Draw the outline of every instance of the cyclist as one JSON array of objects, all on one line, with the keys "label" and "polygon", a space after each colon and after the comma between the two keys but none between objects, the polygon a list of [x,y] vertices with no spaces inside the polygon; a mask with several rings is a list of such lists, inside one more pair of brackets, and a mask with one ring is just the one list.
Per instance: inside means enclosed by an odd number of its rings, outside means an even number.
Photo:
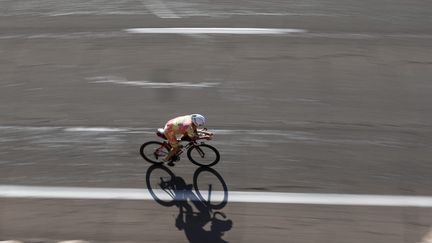
[{"label": "cyclist", "polygon": [[202,131],[199,132],[205,134],[204,136],[199,136],[196,128],[203,126],[205,122],[205,117],[200,114],[191,114],[177,117],[172,119],[167,122],[164,128],[164,134],[171,145],[171,149],[167,156],[163,159],[171,166],[175,165],[172,160],[175,154],[176,155],[179,149],[179,144],[177,138],[179,137],[183,140],[194,140],[198,138],[212,139],[213,133]]}]

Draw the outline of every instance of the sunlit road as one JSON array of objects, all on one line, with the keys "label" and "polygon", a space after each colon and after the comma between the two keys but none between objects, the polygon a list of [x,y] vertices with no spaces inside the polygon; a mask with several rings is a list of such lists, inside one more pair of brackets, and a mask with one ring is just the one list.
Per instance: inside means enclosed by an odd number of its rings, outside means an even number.
[{"label": "sunlit road", "polygon": [[[0,185],[103,188],[146,188],[146,173],[150,165],[139,156],[138,150],[143,141],[158,140],[153,131],[175,115],[198,113],[206,115],[209,129],[215,132],[215,139],[208,143],[220,149],[221,161],[214,168],[232,192],[279,192],[431,196],[432,121],[432,26],[432,4],[422,1],[301,1],[238,1],[234,2],[118,1],[17,1],[7,0],[0,3]],[[54,242],[76,239],[94,242],[200,242],[204,239],[208,242],[389,242],[394,243],[425,242],[432,223],[432,209],[415,207],[286,204],[230,202],[216,211],[225,213],[224,223],[212,227],[209,216],[192,203],[167,207],[151,200],[137,200],[0,198],[0,240],[20,240],[24,242]],[[193,184],[193,174],[197,168],[185,157],[169,170],[188,184]],[[201,214],[186,218],[188,210]]]}]

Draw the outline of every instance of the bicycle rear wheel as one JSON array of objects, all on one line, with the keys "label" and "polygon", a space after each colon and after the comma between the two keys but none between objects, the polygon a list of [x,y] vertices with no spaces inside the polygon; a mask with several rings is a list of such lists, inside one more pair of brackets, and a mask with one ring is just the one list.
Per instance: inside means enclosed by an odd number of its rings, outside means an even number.
[{"label": "bicycle rear wheel", "polygon": [[143,144],[140,148],[140,155],[147,161],[154,164],[162,164],[163,162],[164,157],[169,153],[169,149],[163,143],[156,141],[151,141]]},{"label": "bicycle rear wheel", "polygon": [[189,148],[187,152],[187,156],[191,162],[199,166],[203,166],[208,167],[212,166],[218,163],[220,159],[220,155],[216,148],[210,145],[204,144],[199,144],[201,145],[196,145]]}]

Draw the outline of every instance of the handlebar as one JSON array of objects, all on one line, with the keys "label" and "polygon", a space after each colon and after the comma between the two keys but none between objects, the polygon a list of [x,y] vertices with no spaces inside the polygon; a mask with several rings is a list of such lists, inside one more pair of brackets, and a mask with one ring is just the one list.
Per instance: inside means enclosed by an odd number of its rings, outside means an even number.
[{"label": "handlebar", "polygon": [[204,139],[209,140],[213,139],[214,135],[215,134],[210,133],[212,134],[206,134],[203,136],[201,136],[197,139],[195,140],[203,140]]},{"label": "handlebar", "polygon": [[189,141],[205,140],[203,139],[209,140],[213,139],[214,135],[213,133],[209,132],[208,133],[206,128],[198,130],[197,129],[198,137],[199,138],[193,139],[187,136],[183,136],[179,141],[186,141],[191,142]]}]

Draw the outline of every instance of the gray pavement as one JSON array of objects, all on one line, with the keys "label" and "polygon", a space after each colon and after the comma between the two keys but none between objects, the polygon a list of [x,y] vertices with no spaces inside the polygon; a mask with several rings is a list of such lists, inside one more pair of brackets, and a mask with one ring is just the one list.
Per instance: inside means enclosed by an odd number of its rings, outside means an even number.
[{"label": "gray pavement", "polygon": [[[217,136],[210,143],[219,149],[223,160],[214,168],[222,175],[230,191],[249,191],[347,193],[397,195],[431,195],[432,119],[432,87],[430,80],[432,73],[432,5],[424,1],[282,1],[190,2],[168,1],[0,1],[0,184],[27,185],[144,188],[148,164],[139,157],[138,149],[143,142],[156,139],[153,131],[175,115],[199,112],[208,116],[208,127],[215,130]],[[234,224],[221,238],[230,242],[402,242],[419,242],[432,226],[430,209],[378,207],[317,206],[229,203],[222,210]],[[0,240],[15,239],[26,241],[52,242],[71,239],[80,239],[98,242],[188,242],[191,238],[175,227],[178,207],[165,208],[155,202],[70,200],[0,199]],[[152,28],[157,27],[188,27],[289,28],[302,29],[307,32],[281,35],[207,35],[133,34],[126,32],[126,28]],[[184,158],[172,171],[189,181],[196,167]],[[89,128],[108,128],[100,132]]]}]

